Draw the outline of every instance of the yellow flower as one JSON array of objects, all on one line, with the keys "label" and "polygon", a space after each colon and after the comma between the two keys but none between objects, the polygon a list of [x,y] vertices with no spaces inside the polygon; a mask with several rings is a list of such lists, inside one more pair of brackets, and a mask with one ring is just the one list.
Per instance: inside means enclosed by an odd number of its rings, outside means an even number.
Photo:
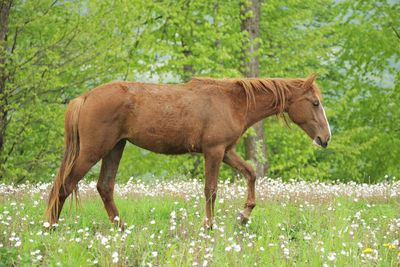
[{"label": "yellow flower", "polygon": [[385,247],[389,247],[390,245],[391,244],[386,244],[388,243],[382,245]]},{"label": "yellow flower", "polygon": [[400,257],[400,251],[398,254],[398,257]]},{"label": "yellow flower", "polygon": [[367,253],[372,253],[374,250],[370,248],[367,248],[363,250],[362,253],[366,254]]},{"label": "yellow flower", "polygon": [[390,245],[389,248],[391,249],[395,249],[397,247],[393,245]]}]

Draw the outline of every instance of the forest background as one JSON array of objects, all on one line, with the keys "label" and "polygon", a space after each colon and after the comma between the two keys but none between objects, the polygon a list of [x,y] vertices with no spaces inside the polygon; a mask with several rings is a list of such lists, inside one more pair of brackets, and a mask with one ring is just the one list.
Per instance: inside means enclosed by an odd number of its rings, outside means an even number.
[{"label": "forest background", "polygon": [[[263,136],[256,144],[256,159],[265,165],[264,175],[286,179],[329,180],[375,182],[400,176],[400,47],[400,5],[398,0],[341,1],[319,0],[258,1],[259,10],[259,36],[253,38],[243,24],[255,14],[248,8],[252,3],[239,0],[220,1],[182,0],[149,1],[129,0],[108,1],[100,0],[77,1],[69,0],[0,0],[0,183],[51,181],[57,172],[63,153],[64,112],[70,100],[107,81],[120,80],[166,83],[180,83],[190,80],[190,76],[227,77],[243,77],[247,70],[243,62],[258,58],[259,77],[305,77],[312,72],[319,72],[317,81],[324,95],[324,104],[332,132],[332,141],[327,149],[322,150],[312,146],[309,138],[293,123],[290,129],[273,118],[266,119],[263,124]],[[172,178],[177,176],[202,177],[203,165],[201,157],[191,155],[167,156],[155,154],[129,144],[125,150],[117,176],[119,182],[137,177],[141,179]],[[238,174],[227,166],[222,166],[220,179],[235,179]],[[86,175],[87,179],[95,179],[99,171],[99,163]],[[246,158],[246,145],[242,140],[236,150]],[[245,135],[260,137],[253,129]],[[261,139],[265,139],[266,149],[262,149]]]}]

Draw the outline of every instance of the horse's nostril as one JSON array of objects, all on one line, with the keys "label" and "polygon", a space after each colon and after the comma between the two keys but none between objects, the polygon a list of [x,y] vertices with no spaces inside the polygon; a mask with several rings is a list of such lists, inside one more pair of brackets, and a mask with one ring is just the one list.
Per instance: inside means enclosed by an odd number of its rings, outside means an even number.
[{"label": "horse's nostril", "polygon": [[321,138],[320,138],[318,135],[317,140],[318,145],[322,146],[323,143]]},{"label": "horse's nostril", "polygon": [[328,145],[328,140],[325,142],[323,142],[321,138],[318,136],[317,139],[317,144],[324,148],[326,148]]}]

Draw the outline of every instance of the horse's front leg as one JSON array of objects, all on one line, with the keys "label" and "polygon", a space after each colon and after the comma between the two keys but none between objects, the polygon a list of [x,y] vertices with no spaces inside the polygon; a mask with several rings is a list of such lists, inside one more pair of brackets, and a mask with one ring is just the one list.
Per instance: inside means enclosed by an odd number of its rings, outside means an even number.
[{"label": "horse's front leg", "polygon": [[214,206],[216,197],[218,182],[218,175],[221,162],[224,155],[225,148],[221,146],[219,147],[215,147],[203,149],[204,156],[205,160],[205,187],[204,191],[206,200],[206,205],[204,225],[206,229],[212,229],[212,221],[214,214]]},{"label": "horse's front leg", "polygon": [[252,211],[256,204],[255,201],[255,188],[256,174],[254,170],[251,165],[250,165],[240,157],[234,149],[230,149],[232,150],[227,151],[224,156],[223,161],[224,162],[233,168],[240,171],[246,179],[247,181],[248,192],[247,199],[244,206],[244,210],[240,214],[240,224],[246,224],[250,217]]}]

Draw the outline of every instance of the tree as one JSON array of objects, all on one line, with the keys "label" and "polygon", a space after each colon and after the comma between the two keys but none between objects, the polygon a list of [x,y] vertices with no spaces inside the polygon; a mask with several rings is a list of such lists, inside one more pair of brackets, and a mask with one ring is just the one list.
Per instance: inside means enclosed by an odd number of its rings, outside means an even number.
[{"label": "tree", "polygon": [[[71,99],[103,82],[124,75],[129,64],[121,64],[121,59],[128,50],[127,46],[135,43],[136,39],[133,33],[128,41],[125,36],[132,31],[119,25],[120,21],[112,19],[118,14],[110,15],[107,10],[115,10],[100,1],[98,2],[83,3],[79,1],[14,1],[1,1],[1,44],[0,61],[1,65],[0,84],[0,180],[4,177],[19,182],[28,176],[46,180],[57,168],[62,155],[64,106]],[[143,25],[142,21],[137,19],[138,24]],[[132,13],[139,18],[139,14]]]},{"label": "tree", "polygon": [[[257,55],[257,51],[260,47],[259,43],[260,31],[260,5],[258,0],[252,0],[251,3],[245,2],[242,3],[242,8],[241,12],[242,16],[241,31],[245,33],[246,39],[243,45],[242,72],[243,76],[248,77],[259,77],[259,56]],[[257,177],[263,177],[268,175],[268,156],[263,121],[260,121],[252,127],[253,131],[249,131],[244,139],[246,158],[247,160],[251,160],[256,167],[256,171]]]},{"label": "tree", "polygon": [[[6,89],[6,83],[8,76],[6,69],[6,56],[8,48],[7,42],[8,34],[8,21],[12,0],[8,0],[6,1],[1,1],[0,6],[0,156],[4,150],[5,134],[6,127],[7,121],[7,112],[8,114],[7,105],[7,98],[8,100]],[[2,178],[2,170],[3,166],[2,161],[0,157],[0,181]]]}]

